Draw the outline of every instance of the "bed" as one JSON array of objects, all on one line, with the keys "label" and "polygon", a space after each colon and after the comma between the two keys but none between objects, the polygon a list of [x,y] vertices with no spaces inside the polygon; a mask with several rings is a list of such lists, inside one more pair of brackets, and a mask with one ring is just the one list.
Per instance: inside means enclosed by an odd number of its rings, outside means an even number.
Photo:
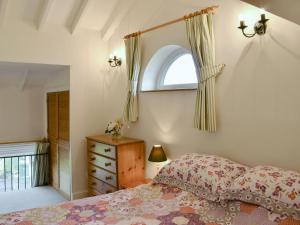
[{"label": "bed", "polygon": [[282,218],[280,215],[271,213],[264,208],[238,201],[233,201],[221,203],[212,202],[199,197],[190,192],[185,191],[178,188],[160,184],[147,184],[131,189],[123,190],[110,194],[72,201],[45,208],[40,208],[11,213],[0,216],[0,225],[68,225],[83,224],[94,225],[99,224],[146,225],[181,225],[185,224],[190,225],[276,225],[299,225],[299,222],[289,218]]},{"label": "bed", "polygon": [[180,158],[172,161],[161,169],[151,184],[142,185],[135,188],[123,190],[109,194],[92,197],[68,202],[45,208],[40,208],[0,215],[0,225],[74,225],[78,224],[97,225],[107,224],[124,225],[300,225],[300,174],[295,172],[282,170],[274,167],[262,166],[251,168],[217,156],[193,154],[187,154]]}]

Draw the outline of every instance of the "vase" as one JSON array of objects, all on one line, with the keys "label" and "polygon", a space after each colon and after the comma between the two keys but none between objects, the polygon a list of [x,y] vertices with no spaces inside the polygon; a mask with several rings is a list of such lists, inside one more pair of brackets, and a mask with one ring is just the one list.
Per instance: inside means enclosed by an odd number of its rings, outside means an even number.
[{"label": "vase", "polygon": [[113,140],[119,140],[121,138],[121,134],[113,134],[111,135]]}]

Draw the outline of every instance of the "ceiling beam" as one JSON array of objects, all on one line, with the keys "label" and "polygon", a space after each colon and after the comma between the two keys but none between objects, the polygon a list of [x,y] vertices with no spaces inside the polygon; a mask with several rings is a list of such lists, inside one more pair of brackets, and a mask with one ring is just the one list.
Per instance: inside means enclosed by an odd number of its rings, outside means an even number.
[{"label": "ceiling beam", "polygon": [[102,39],[106,41],[109,40],[121,23],[129,11],[137,0],[129,0],[123,1],[125,0],[119,0],[116,5],[111,14],[108,20],[101,30],[101,33]]},{"label": "ceiling beam", "polygon": [[47,21],[52,7],[55,0],[43,0],[43,2],[40,10],[38,19],[37,24],[37,29],[40,30],[43,28]]},{"label": "ceiling beam", "polygon": [[73,34],[77,29],[80,22],[80,21],[85,13],[88,5],[90,1],[91,0],[82,0],[82,1],[75,15],[72,23],[70,29],[71,34]]},{"label": "ceiling beam", "polygon": [[9,0],[0,0],[0,26],[2,26],[6,23],[5,22],[7,15]]},{"label": "ceiling beam", "polygon": [[29,70],[26,69],[23,73],[22,79],[21,80],[19,84],[19,89],[20,91],[24,91],[24,90],[26,86],[27,81],[29,76]]}]

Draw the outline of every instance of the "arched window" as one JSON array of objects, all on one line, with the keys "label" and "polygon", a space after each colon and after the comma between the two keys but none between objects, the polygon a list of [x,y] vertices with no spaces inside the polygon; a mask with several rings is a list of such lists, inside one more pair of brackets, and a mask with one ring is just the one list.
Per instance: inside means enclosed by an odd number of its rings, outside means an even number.
[{"label": "arched window", "polygon": [[183,53],[185,54],[176,55],[178,56],[174,59],[170,60],[170,62],[166,64],[162,72],[160,81],[159,86],[162,89],[168,89],[189,88],[195,88],[197,85],[197,76],[192,56],[190,53]]},{"label": "arched window", "polygon": [[191,53],[186,49],[180,46],[173,45],[169,45],[162,48],[152,57],[145,71],[142,86],[142,91],[153,90],[193,89],[197,88],[198,81],[195,67],[193,59]]}]

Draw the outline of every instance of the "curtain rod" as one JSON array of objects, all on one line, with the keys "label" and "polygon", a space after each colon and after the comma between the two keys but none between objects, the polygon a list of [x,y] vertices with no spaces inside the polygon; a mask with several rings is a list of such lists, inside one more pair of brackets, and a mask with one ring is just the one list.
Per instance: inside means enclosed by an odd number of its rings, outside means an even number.
[{"label": "curtain rod", "polygon": [[169,25],[185,20],[199,15],[206,14],[210,12],[214,13],[215,9],[219,7],[218,5],[214,5],[216,6],[211,6],[189,14],[174,20],[172,20],[168,22],[152,27],[144,30],[129,34],[125,36],[124,35],[124,39],[128,39],[135,36],[156,30]]}]

